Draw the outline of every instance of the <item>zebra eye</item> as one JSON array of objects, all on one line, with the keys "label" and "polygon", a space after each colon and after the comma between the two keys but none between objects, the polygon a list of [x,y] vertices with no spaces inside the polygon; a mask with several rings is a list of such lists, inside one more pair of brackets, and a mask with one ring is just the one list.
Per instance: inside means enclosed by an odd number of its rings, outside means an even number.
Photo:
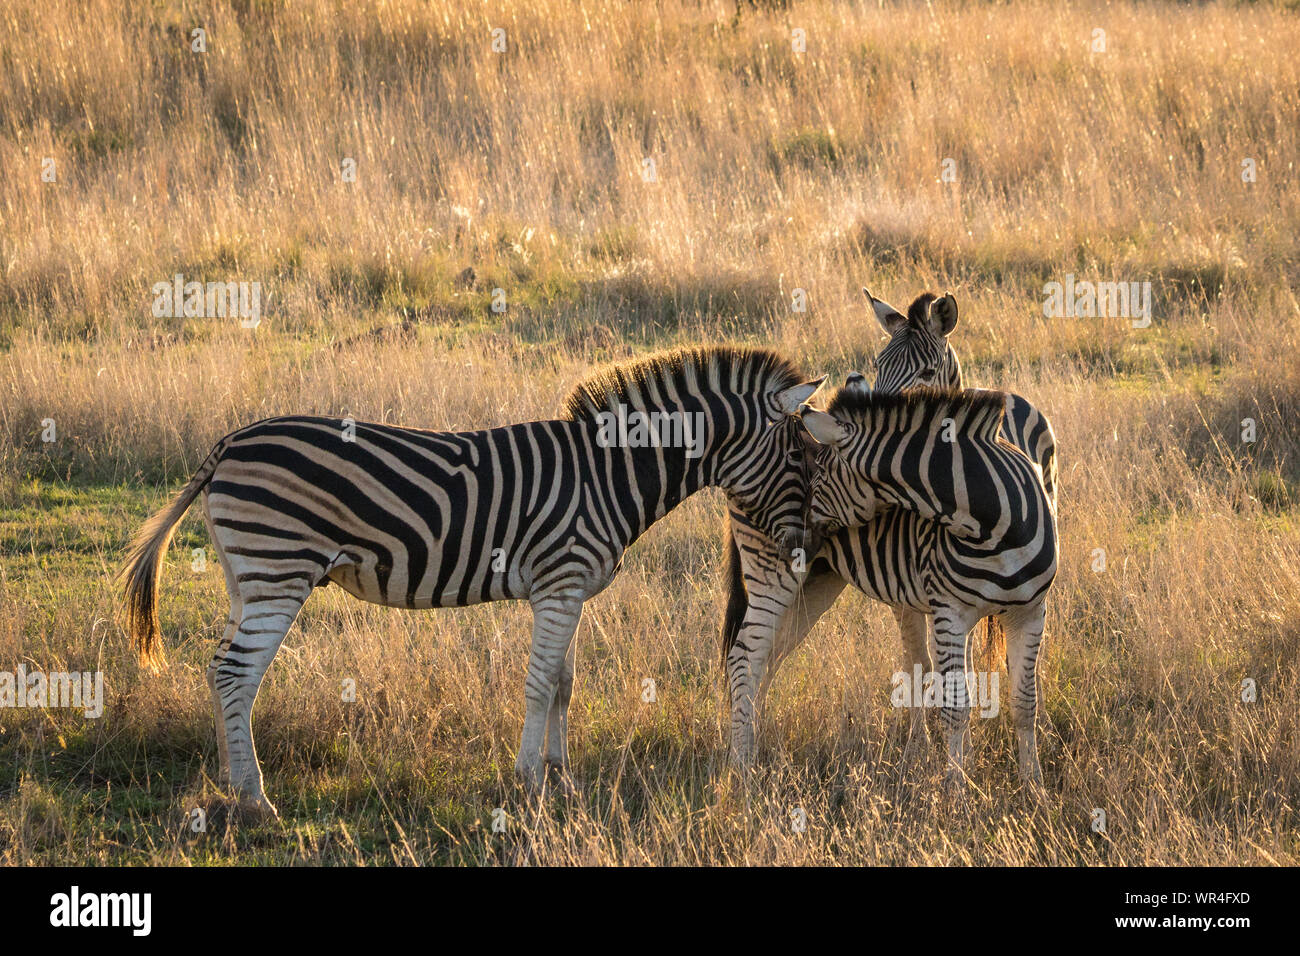
[{"label": "zebra eye", "polygon": [[935,369],[926,369],[918,373],[918,379],[922,381],[930,381],[935,377],[936,371]]}]

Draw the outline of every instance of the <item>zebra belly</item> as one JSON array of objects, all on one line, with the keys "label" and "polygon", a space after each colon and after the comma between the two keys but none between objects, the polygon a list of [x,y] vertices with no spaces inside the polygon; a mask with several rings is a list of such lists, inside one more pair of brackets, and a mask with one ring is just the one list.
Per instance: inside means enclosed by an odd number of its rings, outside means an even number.
[{"label": "zebra belly", "polygon": [[828,541],[820,556],[828,562],[832,571],[855,586],[869,597],[893,606],[904,606],[929,613],[931,605],[920,567],[921,554],[915,536],[915,522],[908,511],[895,509],[885,512],[865,526],[841,530]]},{"label": "zebra belly", "polygon": [[898,553],[897,542],[871,533],[871,526],[840,531],[819,556],[819,561],[825,561],[831,571],[855,586],[869,597],[892,606],[903,606],[929,614],[943,607],[969,607],[981,616],[998,613],[1031,603],[1039,598],[1051,582],[1050,576],[1009,589],[977,575],[977,570],[967,566],[961,575],[935,566],[933,551],[923,551],[910,555]]},{"label": "zebra belly", "polygon": [[497,600],[526,597],[528,595],[512,593],[506,586],[492,587],[489,581],[484,588],[471,588],[465,594],[458,590],[436,594],[409,593],[404,586],[406,577],[401,568],[395,577],[391,569],[380,567],[368,567],[363,564],[343,564],[330,568],[321,584],[332,582],[351,595],[367,602],[389,607],[412,609],[428,609],[438,607],[461,607]]}]

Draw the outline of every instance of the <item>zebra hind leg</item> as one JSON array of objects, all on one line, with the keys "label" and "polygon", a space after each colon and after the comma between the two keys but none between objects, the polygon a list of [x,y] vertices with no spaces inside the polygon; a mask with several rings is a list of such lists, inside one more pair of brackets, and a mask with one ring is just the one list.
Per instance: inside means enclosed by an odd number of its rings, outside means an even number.
[{"label": "zebra hind leg", "polygon": [[1021,780],[1032,787],[1041,787],[1043,782],[1041,766],[1038,759],[1036,734],[1037,692],[1036,664],[1044,628],[1044,605],[1040,599],[1036,604],[1004,613],[1003,617],[1007,633],[1008,662],[1011,681],[1010,698],[1018,748],[1018,769]]},{"label": "zebra hind leg", "polygon": [[218,785],[223,788],[229,788],[231,784],[229,751],[225,728],[225,723],[221,699],[216,686],[216,680],[219,668],[238,628],[238,618],[239,612],[233,601],[224,636],[206,670],[206,678],[212,699],[216,739],[218,751],[219,768]]},{"label": "zebra hind leg", "polygon": [[244,593],[238,625],[226,650],[210,667],[209,680],[214,696],[214,705],[218,713],[227,751],[229,781],[240,809],[273,816],[279,814],[266,796],[252,733],[251,712],[264,676],[310,591],[310,585],[299,579],[296,588],[279,585],[276,593],[253,596]]},{"label": "zebra hind leg", "polygon": [[[525,719],[515,766],[516,773],[529,791],[540,792],[545,782],[542,750],[548,736],[548,716],[560,703],[557,698],[561,689],[562,677],[576,628],[580,620],[583,604],[581,598],[565,597],[537,598],[532,602],[534,615],[532,644],[525,683]],[[562,722],[555,733],[561,734],[567,730]],[[567,711],[567,698],[562,704]]]},{"label": "zebra hind leg", "polygon": [[[239,590],[237,578],[223,550],[217,547],[216,552],[225,577],[230,604],[227,623],[220,643],[206,670],[206,677],[212,698],[219,763],[218,786],[228,789],[231,785],[229,752],[222,703],[215,684],[219,668],[233,641],[242,617],[243,600]],[[210,540],[216,541],[213,525],[205,507],[203,512],[208,528]]]},{"label": "zebra hind leg", "polygon": [[970,747],[970,706],[968,662],[968,635],[980,618],[966,607],[941,607],[936,609],[933,619],[938,673],[942,681],[943,701],[941,716],[947,742],[948,764],[945,786],[951,793],[966,783],[965,761]]}]

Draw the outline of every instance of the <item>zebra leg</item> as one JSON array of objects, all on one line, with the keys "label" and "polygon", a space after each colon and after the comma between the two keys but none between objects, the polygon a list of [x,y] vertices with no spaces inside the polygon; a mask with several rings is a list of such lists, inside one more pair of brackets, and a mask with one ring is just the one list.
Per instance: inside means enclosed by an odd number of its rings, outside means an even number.
[{"label": "zebra leg", "polygon": [[754,722],[758,720],[768,691],[781,664],[803,641],[814,624],[833,604],[847,583],[833,572],[809,573],[800,591],[795,596],[793,606],[784,609],[777,620],[772,648],[762,672],[754,704]]},{"label": "zebra leg", "polygon": [[1042,786],[1043,778],[1037,752],[1036,732],[1037,686],[1036,665],[1044,627],[1044,603],[1040,600],[1036,604],[1006,612],[1003,617],[1007,632],[1008,660],[1012,683],[1010,697],[1018,747],[1018,769],[1021,780],[1033,786]]},{"label": "zebra leg", "polygon": [[[907,658],[907,671],[909,680],[919,664],[923,676],[931,671],[931,658],[929,644],[929,615],[901,605],[891,605],[891,610],[899,628]],[[913,701],[911,709],[909,734],[904,749],[901,762],[905,770],[915,762],[922,741],[928,743],[927,714],[922,702]]]},{"label": "zebra leg", "polygon": [[[930,661],[937,661],[939,656],[935,626],[933,617],[927,614],[927,640],[926,647],[930,656]],[[967,720],[964,732],[963,747],[968,751],[973,746],[970,722]],[[967,639],[968,649],[967,653],[973,655],[973,645],[968,632]],[[927,739],[930,735],[929,723],[926,723]],[[927,709],[926,717],[928,722],[929,715]]]},{"label": "zebra leg", "polygon": [[846,581],[833,572],[809,572],[792,607],[788,608],[780,618],[773,647],[758,694],[757,708],[761,712],[762,702],[780,664],[801,644],[814,624],[833,604],[846,585]]},{"label": "zebra leg", "polygon": [[229,749],[226,735],[224,713],[220,694],[216,685],[218,670],[238,627],[237,619],[238,611],[232,601],[231,616],[228,621],[224,637],[206,670],[206,677],[212,699],[219,764],[218,786],[229,789],[231,783]]},{"label": "zebra leg", "polygon": [[750,603],[736,640],[728,653],[727,672],[732,707],[730,761],[734,768],[743,769],[751,765],[756,747],[756,725],[767,690],[779,665],[803,639],[811,627],[834,602],[847,582],[832,572],[810,573],[802,586],[799,579],[789,572],[770,574],[762,583],[751,583]]},{"label": "zebra leg", "polygon": [[213,690],[227,749],[230,784],[241,807],[275,815],[277,811],[265,795],[251,727],[252,708],[264,676],[310,591],[310,585],[299,579],[300,587],[288,593],[254,596],[244,593],[239,623],[224,654],[210,666],[209,681]]},{"label": "zebra leg", "polygon": [[734,561],[745,586],[738,593],[734,579],[728,610],[728,622],[724,624],[724,641],[738,596],[743,615],[726,650],[725,669],[731,712],[729,762],[733,768],[743,770],[751,764],[755,748],[754,714],[765,669],[787,611],[798,595],[799,582],[771,543],[750,529],[744,514],[732,507],[730,524]]},{"label": "zebra leg", "polygon": [[941,715],[947,742],[949,768],[946,779],[946,785],[950,790],[965,780],[965,758],[970,745],[969,726],[970,720],[968,675],[968,634],[981,617],[966,607],[939,606],[934,613],[934,624],[937,671],[942,681],[943,703]]},{"label": "zebra leg", "polygon": [[561,679],[574,634],[581,616],[583,603],[578,597],[559,596],[535,599],[532,603],[534,615],[532,644],[525,683],[526,711],[520,746],[515,765],[517,774],[529,790],[539,791],[544,783],[542,748],[547,736],[547,719],[560,691]]},{"label": "zebra leg", "polygon": [[561,776],[568,766],[567,731],[567,716],[572,694],[572,689],[577,643],[576,639],[571,641],[560,674],[554,699],[547,716],[547,732],[546,763],[548,774],[555,773]]},{"label": "zebra leg", "polygon": [[731,700],[731,736],[729,760],[734,768],[744,770],[751,766],[755,750],[755,711],[767,661],[771,653],[780,619],[780,612],[756,612],[752,605],[728,654],[727,674]]},{"label": "zebra leg", "polygon": [[[212,698],[219,763],[218,786],[228,789],[231,785],[229,753],[222,702],[216,686],[216,678],[219,667],[230,648],[242,617],[243,599],[238,587],[238,581],[227,557],[221,548],[215,548],[223,572],[231,604],[226,627],[220,643],[206,670],[206,677]],[[205,491],[204,498],[203,516],[209,532],[209,540],[216,541],[215,530],[206,506],[207,495]]]}]

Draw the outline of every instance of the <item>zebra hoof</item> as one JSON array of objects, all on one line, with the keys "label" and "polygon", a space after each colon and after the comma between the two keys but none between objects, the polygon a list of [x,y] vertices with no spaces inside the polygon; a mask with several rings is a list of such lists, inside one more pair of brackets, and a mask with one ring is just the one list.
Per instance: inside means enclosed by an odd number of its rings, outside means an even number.
[{"label": "zebra hoof", "polygon": [[961,768],[953,767],[945,774],[943,784],[943,793],[946,800],[956,802],[962,802],[968,794],[968,779],[965,773]]},{"label": "zebra hoof", "polygon": [[264,794],[259,796],[241,796],[236,798],[231,807],[232,815],[250,822],[269,822],[279,820],[278,810]]},{"label": "zebra hoof", "polygon": [[543,791],[546,777],[543,766],[539,763],[535,764],[524,763],[517,761],[515,765],[515,778],[517,782],[529,796],[537,796]]},{"label": "zebra hoof", "polygon": [[1040,804],[1044,802],[1048,796],[1048,792],[1044,786],[1040,771],[1037,775],[1021,775],[1021,791],[1031,803]]}]

